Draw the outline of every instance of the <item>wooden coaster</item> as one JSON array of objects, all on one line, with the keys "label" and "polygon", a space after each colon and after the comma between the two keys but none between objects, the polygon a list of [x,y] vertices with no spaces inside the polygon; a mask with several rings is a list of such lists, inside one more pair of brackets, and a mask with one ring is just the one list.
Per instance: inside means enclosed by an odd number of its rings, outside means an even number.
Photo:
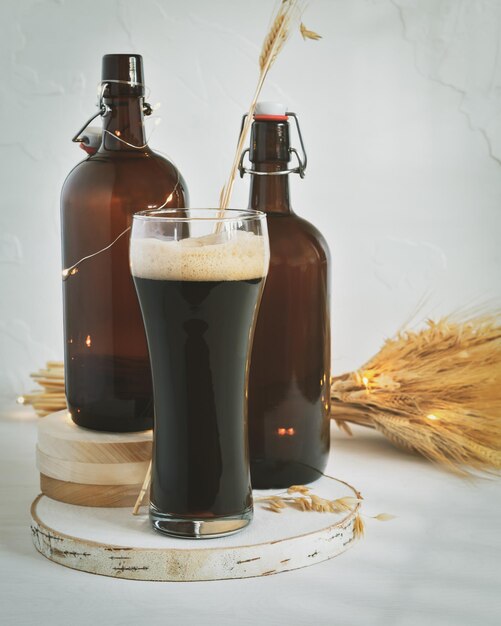
[{"label": "wooden coaster", "polygon": [[71,418],[65,409],[49,415],[38,422],[37,466],[41,474],[40,481],[42,492],[55,500],[84,506],[105,507],[129,507],[133,506],[141,488],[151,458],[152,442],[152,431],[129,433],[112,433],[95,431],[77,426]]},{"label": "wooden coaster", "polygon": [[[41,495],[34,502],[31,508],[33,541],[36,549],[48,559],[68,567],[96,574],[136,580],[175,581],[195,581],[253,577],[268,575],[304,567],[327,560],[347,550],[354,543],[354,521],[359,509],[343,514],[304,512],[288,509],[279,514],[266,510],[256,503],[254,519],[250,525],[235,535],[207,540],[170,538],[153,531],[144,507],[140,516],[133,516],[129,509],[81,507],[59,502]],[[336,481],[322,478],[314,484],[315,493],[327,499],[357,494],[355,489]]]},{"label": "wooden coaster", "polygon": [[128,485],[142,483],[148,469],[149,461],[134,463],[84,463],[52,457],[47,455],[37,448],[36,452],[37,466],[41,474],[63,481],[91,485]]},{"label": "wooden coaster", "polygon": [[[129,485],[93,485],[70,482],[58,480],[40,473],[40,485],[42,493],[55,500],[81,506],[98,507],[127,507],[132,508],[136,501],[141,488],[141,483]],[[145,500],[149,497],[146,493]]]},{"label": "wooden coaster", "polygon": [[38,429],[38,448],[47,456],[69,461],[88,463],[122,463],[149,462],[152,450],[152,430],[133,433],[112,433],[90,430],[76,425],[66,411],[59,411],[40,419]]}]

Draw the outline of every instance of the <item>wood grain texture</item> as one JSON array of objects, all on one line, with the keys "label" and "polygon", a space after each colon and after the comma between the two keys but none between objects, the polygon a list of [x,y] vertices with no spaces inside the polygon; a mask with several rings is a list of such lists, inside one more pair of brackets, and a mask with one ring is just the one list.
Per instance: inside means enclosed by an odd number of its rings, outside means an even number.
[{"label": "wood grain texture", "polygon": [[46,456],[68,461],[87,463],[127,463],[150,462],[152,448],[152,430],[133,433],[112,433],[90,430],[76,425],[71,419],[66,411],[58,411],[39,421],[38,428],[38,447]]},{"label": "wood grain texture", "polygon": [[49,456],[43,452],[37,447],[36,453],[37,467],[41,474],[63,481],[91,485],[121,485],[142,484],[150,461],[130,463],[87,463],[61,459]]},{"label": "wood grain texture", "polygon": [[[353,525],[358,508],[333,524],[331,516],[326,516],[325,527],[309,532],[266,540],[267,520],[276,513],[259,511],[260,519],[252,524],[260,524],[262,540],[244,545],[227,544],[222,546],[213,539],[207,543],[196,540],[177,541],[176,545],[185,547],[154,548],[145,546],[117,545],[113,530],[118,522],[107,524],[110,542],[94,541],[82,536],[75,536],[56,530],[66,512],[73,515],[69,505],[58,504],[57,514],[44,512],[44,495],[39,495],[31,507],[32,522],[31,527],[34,546],[45,557],[64,566],[91,573],[125,579],[159,581],[203,581],[264,576],[304,567],[330,559],[345,551],[354,543]],[[146,538],[153,531],[144,527],[143,533]],[[100,524],[98,519],[91,523]],[[50,523],[43,519],[50,518]]]},{"label": "wood grain texture", "polygon": [[[40,487],[43,494],[55,500],[75,505],[94,507],[128,507],[132,508],[136,502],[137,496],[141,488],[141,484],[121,485],[91,485],[58,480],[42,474],[40,476]],[[147,499],[148,495],[144,497]]]}]

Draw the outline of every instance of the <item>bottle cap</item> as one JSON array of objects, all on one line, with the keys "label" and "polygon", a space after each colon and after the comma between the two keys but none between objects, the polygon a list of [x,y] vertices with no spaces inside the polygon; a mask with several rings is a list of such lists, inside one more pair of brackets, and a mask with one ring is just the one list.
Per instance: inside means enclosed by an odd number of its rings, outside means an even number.
[{"label": "bottle cap", "polygon": [[290,150],[289,129],[288,116],[286,115],[287,107],[281,103],[269,102],[259,102],[256,106],[253,125],[252,123],[251,132],[249,154],[249,159],[252,163],[273,162],[286,163],[291,160]]},{"label": "bottle cap", "polygon": [[103,56],[102,65],[102,83],[107,85],[104,93],[104,97],[111,97],[119,95],[129,95],[140,96],[145,94],[144,77],[142,56],[137,54],[108,54]]},{"label": "bottle cap", "polygon": [[255,109],[254,118],[261,121],[285,121],[289,118],[286,114],[287,110],[287,106],[281,103],[273,102],[258,102]]}]

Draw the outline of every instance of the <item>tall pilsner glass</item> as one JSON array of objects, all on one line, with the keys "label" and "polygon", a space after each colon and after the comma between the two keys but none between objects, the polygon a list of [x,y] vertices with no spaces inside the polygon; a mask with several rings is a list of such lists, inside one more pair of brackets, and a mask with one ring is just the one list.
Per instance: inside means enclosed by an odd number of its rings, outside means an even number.
[{"label": "tall pilsner glass", "polygon": [[256,314],[269,264],[269,247],[265,214],[256,211],[203,209],[147,210],[134,215],[130,251],[131,269],[141,308],[147,337],[153,378],[155,411],[150,516],[153,527],[166,534],[192,538],[208,538],[235,532],[245,527],[252,518],[252,495],[250,481],[247,430],[247,382],[250,350]]}]

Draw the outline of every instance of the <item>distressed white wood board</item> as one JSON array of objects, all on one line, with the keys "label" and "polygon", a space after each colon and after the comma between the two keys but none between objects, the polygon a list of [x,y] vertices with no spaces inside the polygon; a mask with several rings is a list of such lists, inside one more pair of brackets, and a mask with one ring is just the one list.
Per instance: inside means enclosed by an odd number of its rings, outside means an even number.
[{"label": "distressed white wood board", "polygon": [[[146,507],[135,517],[129,509],[96,508],[76,506],[56,501],[40,494],[32,506],[32,534],[35,548],[48,559],[65,566],[91,573],[127,579],[161,581],[201,581],[264,576],[313,565],[334,557],[348,549],[354,542],[354,520],[356,512],[342,515],[327,513],[305,512],[288,509],[279,514],[263,509],[262,504],[256,503],[253,522],[236,535],[205,540],[187,540],[160,535],[151,528]],[[335,498],[353,494],[345,486],[323,477],[314,484],[314,492],[322,497]],[[255,497],[267,492],[254,491]]]}]

